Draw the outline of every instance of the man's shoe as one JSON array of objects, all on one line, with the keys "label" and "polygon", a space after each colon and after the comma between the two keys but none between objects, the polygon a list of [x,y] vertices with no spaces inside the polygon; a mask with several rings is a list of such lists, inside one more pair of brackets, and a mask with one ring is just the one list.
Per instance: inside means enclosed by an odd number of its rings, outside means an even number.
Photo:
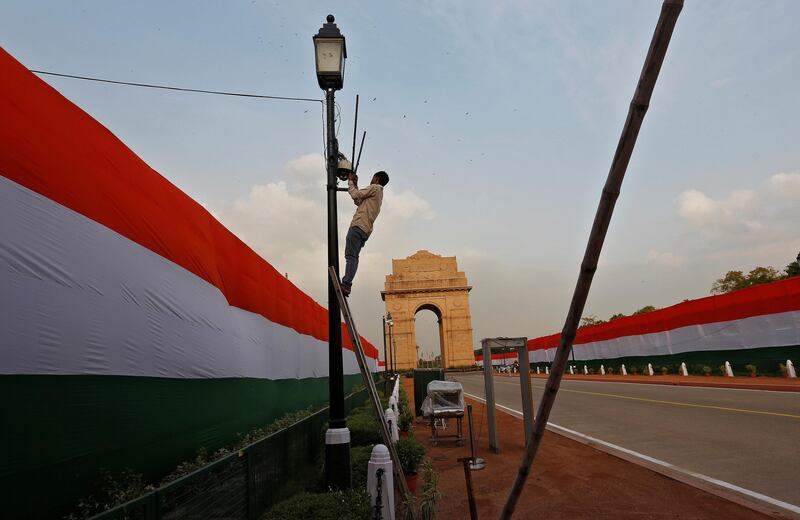
[{"label": "man's shoe", "polygon": [[349,297],[349,296],[351,292],[351,288],[346,286],[342,286],[342,293],[343,293],[345,297]]}]

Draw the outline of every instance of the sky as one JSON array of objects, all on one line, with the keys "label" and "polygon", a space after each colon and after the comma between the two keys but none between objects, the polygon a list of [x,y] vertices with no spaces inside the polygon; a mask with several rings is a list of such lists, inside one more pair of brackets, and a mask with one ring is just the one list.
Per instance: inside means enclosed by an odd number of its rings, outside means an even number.
[{"label": "sky", "polygon": [[[173,86],[322,99],[314,72],[312,36],[331,12],[347,39],[348,56],[344,89],[338,93],[340,146],[351,153],[355,94],[360,94],[359,132],[368,131],[361,164],[362,180],[378,169],[390,173],[383,209],[363,253],[350,304],[362,335],[381,345],[382,287],[393,258],[404,258],[422,249],[456,258],[469,280],[475,346],[486,336],[545,336],[562,328],[597,204],[659,13],[661,1],[462,1],[356,2],[188,1],[158,2],[5,0],[0,8],[0,45],[31,69]],[[729,270],[770,265],[782,270],[800,251],[800,31],[800,1],[687,0],[677,25],[617,203],[585,313],[604,318],[650,305],[661,307],[708,295],[712,282]],[[48,77],[42,78],[107,127],[157,171],[203,205],[228,228],[324,306],[326,298],[326,241],[322,107],[321,103],[246,99],[144,89]],[[427,310],[416,319],[421,349],[427,357],[439,351],[435,317]],[[344,238],[354,207],[342,194],[339,203],[340,238]]]}]

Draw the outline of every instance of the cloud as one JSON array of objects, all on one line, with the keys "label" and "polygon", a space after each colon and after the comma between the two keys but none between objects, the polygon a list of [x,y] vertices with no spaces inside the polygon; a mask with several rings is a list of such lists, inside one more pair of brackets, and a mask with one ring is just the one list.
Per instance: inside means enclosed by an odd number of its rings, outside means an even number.
[{"label": "cloud", "polygon": [[760,196],[756,192],[746,190],[734,191],[726,199],[713,199],[701,191],[692,189],[681,193],[677,200],[677,214],[687,222],[698,227],[707,228],[711,226],[723,226],[727,228],[735,228],[739,227],[756,229],[761,225],[753,219],[760,211],[762,202]]},{"label": "cloud", "polygon": [[[327,282],[325,266],[327,262],[327,215],[324,185],[324,158],[319,154],[307,154],[288,161],[283,167],[280,175],[270,175],[277,180],[252,186],[247,193],[232,200],[222,200],[208,203],[204,206],[224,225],[303,290],[324,305],[327,297]],[[430,204],[413,190],[393,191],[390,184],[385,193],[381,215],[376,223],[375,232],[362,252],[357,280],[361,294],[369,294],[373,307],[382,284],[383,277],[390,269],[392,257],[408,256],[410,246],[408,237],[420,236],[414,229],[420,222],[432,222],[437,216]],[[339,197],[339,227],[340,253],[343,253],[344,241],[354,207],[345,194]]]},{"label": "cloud", "polygon": [[650,250],[647,255],[647,262],[656,266],[661,267],[673,268],[682,266],[686,260],[685,256],[678,255],[668,252],[660,252],[656,250]]},{"label": "cloud", "polygon": [[796,223],[800,218],[800,173],[778,173],[769,177],[755,189],[737,190],[730,191],[727,196],[716,198],[696,189],[685,190],[676,198],[676,214],[687,225],[690,232],[699,236],[712,248],[740,249],[786,242],[788,237],[796,238]]}]

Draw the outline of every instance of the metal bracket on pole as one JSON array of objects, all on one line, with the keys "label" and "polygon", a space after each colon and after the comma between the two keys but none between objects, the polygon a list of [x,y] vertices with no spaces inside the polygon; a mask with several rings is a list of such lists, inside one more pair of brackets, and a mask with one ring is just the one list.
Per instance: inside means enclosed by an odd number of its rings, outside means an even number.
[{"label": "metal bracket on pole", "polygon": [[482,339],[484,370],[485,394],[485,403],[487,416],[488,428],[489,447],[495,454],[500,452],[497,440],[495,404],[493,378],[493,371],[491,354],[490,339]]},{"label": "metal bracket on pole", "polygon": [[[337,297],[351,340],[356,358],[365,384],[367,388],[371,404],[380,425],[382,438],[388,450],[393,463],[393,470],[395,474],[395,483],[402,497],[411,496],[399,460],[391,434],[388,429],[372,374],[367,365],[363,347],[350,311],[348,302],[343,293],[337,273],[333,267],[329,267],[329,275],[334,287]],[[412,513],[416,518],[416,513]]]}]

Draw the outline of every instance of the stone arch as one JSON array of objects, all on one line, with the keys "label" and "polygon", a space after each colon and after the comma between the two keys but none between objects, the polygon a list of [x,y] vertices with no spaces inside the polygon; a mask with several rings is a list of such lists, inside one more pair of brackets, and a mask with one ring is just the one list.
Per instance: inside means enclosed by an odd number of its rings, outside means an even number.
[{"label": "stone arch", "polygon": [[404,259],[392,259],[393,273],[386,276],[385,287],[381,294],[386,304],[386,312],[391,314],[394,323],[393,332],[393,344],[398,369],[410,369],[416,366],[417,355],[416,350],[415,316],[420,310],[427,309],[432,310],[439,320],[440,338],[443,366],[447,368],[474,365],[472,328],[468,293],[472,288],[463,272],[458,271],[456,257],[444,257],[422,250]]},{"label": "stone arch", "polygon": [[444,334],[443,321],[444,313],[434,302],[424,302],[419,304],[413,312],[413,319],[412,330],[413,334],[411,340],[411,344],[415,346],[418,344],[416,337],[417,332],[416,323],[416,316],[421,312],[427,310],[432,312],[437,319],[439,339],[439,348],[442,366],[446,366],[447,359],[446,358],[444,346]]}]

